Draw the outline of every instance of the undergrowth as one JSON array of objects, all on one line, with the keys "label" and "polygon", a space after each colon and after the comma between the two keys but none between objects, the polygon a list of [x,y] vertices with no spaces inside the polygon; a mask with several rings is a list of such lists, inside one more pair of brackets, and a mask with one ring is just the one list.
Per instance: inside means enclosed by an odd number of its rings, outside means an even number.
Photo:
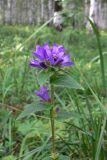
[{"label": "undergrowth", "polygon": [[[61,109],[65,114],[61,115],[57,115],[56,126],[57,137],[56,138],[57,148],[59,155],[59,160],[68,160],[72,159],[77,160],[106,160],[107,154],[107,127],[105,118],[106,116],[107,99],[104,91],[105,89],[102,84],[100,64],[100,58],[98,52],[98,48],[95,34],[88,33],[84,30],[78,30],[70,28],[65,28],[62,32],[58,32],[52,28],[45,27],[32,37],[33,38],[23,45],[24,41],[34,33],[39,28],[28,26],[0,26],[0,85],[1,83],[0,92],[0,155],[0,159],[7,160],[13,160],[17,159],[28,160],[46,160],[50,159],[50,154],[49,150],[50,146],[50,134],[49,127],[50,125],[48,117],[41,112],[34,114],[29,114],[29,118],[25,118],[21,121],[16,119],[23,109],[25,105],[32,103],[36,98],[34,91],[37,87],[37,74],[35,70],[31,70],[29,63],[31,57],[31,53],[36,44],[41,44],[48,42],[50,45],[54,43],[63,44],[65,48],[68,48],[68,53],[71,53],[75,65],[69,71],[71,75],[76,78],[83,87],[85,91],[78,90],[76,91],[72,89],[66,90],[67,89],[58,90],[55,96],[62,108]],[[104,58],[105,72],[106,80],[107,78],[107,44],[106,46],[107,38],[107,33],[102,31],[101,34],[101,39],[102,53]],[[71,113],[67,115],[66,111]]]}]

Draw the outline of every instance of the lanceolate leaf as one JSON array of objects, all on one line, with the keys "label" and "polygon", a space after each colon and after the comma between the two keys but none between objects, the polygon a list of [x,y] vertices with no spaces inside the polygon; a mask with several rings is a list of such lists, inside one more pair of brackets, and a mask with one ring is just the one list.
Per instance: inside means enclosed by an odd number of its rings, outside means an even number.
[{"label": "lanceolate leaf", "polygon": [[59,160],[70,160],[70,157],[69,157],[65,155],[60,155],[59,158]]},{"label": "lanceolate leaf", "polygon": [[39,101],[35,101],[37,102],[34,102],[25,106],[24,109],[17,119],[18,119],[18,120],[22,118],[29,117],[32,113],[36,113],[36,112],[45,110],[45,106],[46,107],[43,103],[40,103]]},{"label": "lanceolate leaf", "polygon": [[59,120],[63,120],[63,121],[68,119],[76,117],[80,118],[79,114],[75,112],[70,112],[62,111],[64,112],[59,112],[57,115],[57,119]]},{"label": "lanceolate leaf", "polygon": [[41,85],[45,84],[47,80],[51,77],[53,73],[51,72],[40,72],[38,76],[38,81],[40,85]]},{"label": "lanceolate leaf", "polygon": [[66,88],[80,89],[84,90],[84,88],[74,79],[70,76],[66,75],[61,75],[63,76],[60,76],[52,81],[52,83],[56,86]]}]

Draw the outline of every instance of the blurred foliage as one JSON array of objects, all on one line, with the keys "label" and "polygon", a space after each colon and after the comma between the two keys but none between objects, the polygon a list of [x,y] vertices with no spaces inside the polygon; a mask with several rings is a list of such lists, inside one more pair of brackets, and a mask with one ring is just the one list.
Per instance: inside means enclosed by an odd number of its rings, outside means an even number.
[{"label": "blurred foliage", "polygon": [[63,25],[66,26],[72,26],[74,28],[78,28],[82,27],[82,28],[84,27],[85,28],[84,22],[84,18],[82,17],[86,16],[84,14],[84,1],[82,0],[62,0],[63,12],[62,10],[63,14],[62,13],[63,17]]}]

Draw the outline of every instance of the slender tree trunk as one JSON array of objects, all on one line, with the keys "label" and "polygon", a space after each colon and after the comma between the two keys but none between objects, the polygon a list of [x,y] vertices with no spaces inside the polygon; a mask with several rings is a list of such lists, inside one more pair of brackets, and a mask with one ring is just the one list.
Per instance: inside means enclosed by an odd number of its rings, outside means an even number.
[{"label": "slender tree trunk", "polygon": [[85,14],[85,20],[84,18],[85,24],[87,24],[87,17],[89,16],[90,6],[90,0],[85,0],[84,10]]},{"label": "slender tree trunk", "polygon": [[3,1],[0,1],[0,24],[4,23],[3,22],[4,16],[4,12]]},{"label": "slender tree trunk", "polygon": [[41,17],[43,23],[44,21],[44,0],[41,0]]},{"label": "slender tree trunk", "polygon": [[63,20],[61,13],[60,13],[62,10],[61,0],[55,0],[54,13],[54,21],[53,19],[54,26],[58,31],[62,31],[62,20],[63,22],[62,18]]},{"label": "slender tree trunk", "polygon": [[[94,23],[95,23],[96,16],[97,4],[96,0],[90,0],[90,4],[89,15],[90,20]],[[86,27],[88,30],[88,31],[92,31],[92,28],[89,21],[88,20]]]},{"label": "slender tree trunk", "polygon": [[9,23],[10,25],[10,12],[11,4],[11,0],[7,0],[7,3],[4,4],[5,8],[5,23]]}]

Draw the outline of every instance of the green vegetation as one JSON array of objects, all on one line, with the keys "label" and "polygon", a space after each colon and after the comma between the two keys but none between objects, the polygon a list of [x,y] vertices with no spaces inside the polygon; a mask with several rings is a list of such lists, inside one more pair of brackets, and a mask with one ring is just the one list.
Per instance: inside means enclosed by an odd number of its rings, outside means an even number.
[{"label": "green vegetation", "polygon": [[[38,78],[36,68],[32,69],[29,65],[30,58],[32,57],[31,53],[33,48],[35,48],[36,44],[42,44],[47,42],[51,44],[55,43],[62,44],[67,48],[75,64],[73,67],[69,68],[70,75],[80,83],[84,90],[74,90],[69,88],[68,90],[64,89],[59,89],[55,95],[59,103],[58,104],[61,108],[61,112],[56,114],[56,146],[59,157],[58,160],[72,160],[70,159],[79,160],[104,160],[107,156],[107,130],[106,119],[107,97],[102,82],[102,74],[100,64],[100,59],[96,36],[90,32],[90,34],[83,30],[69,28],[65,28],[62,32],[58,32],[51,28],[45,27],[36,34],[38,27],[26,26],[25,27],[19,26],[0,26],[0,85],[1,83],[0,93],[0,159],[7,160],[50,160],[51,133],[50,128],[50,120],[47,112],[38,112],[35,107],[35,113],[32,114],[32,108],[34,108],[34,103],[37,98],[34,92],[38,85],[37,82]],[[102,52],[104,59],[106,83],[107,83],[107,33],[102,31],[101,34],[101,42]],[[27,110],[25,115],[22,115],[23,119],[17,119],[25,106],[30,104],[31,110]],[[45,76],[41,78],[41,82],[47,80]],[[29,37],[33,34],[35,35],[30,40]]]}]

